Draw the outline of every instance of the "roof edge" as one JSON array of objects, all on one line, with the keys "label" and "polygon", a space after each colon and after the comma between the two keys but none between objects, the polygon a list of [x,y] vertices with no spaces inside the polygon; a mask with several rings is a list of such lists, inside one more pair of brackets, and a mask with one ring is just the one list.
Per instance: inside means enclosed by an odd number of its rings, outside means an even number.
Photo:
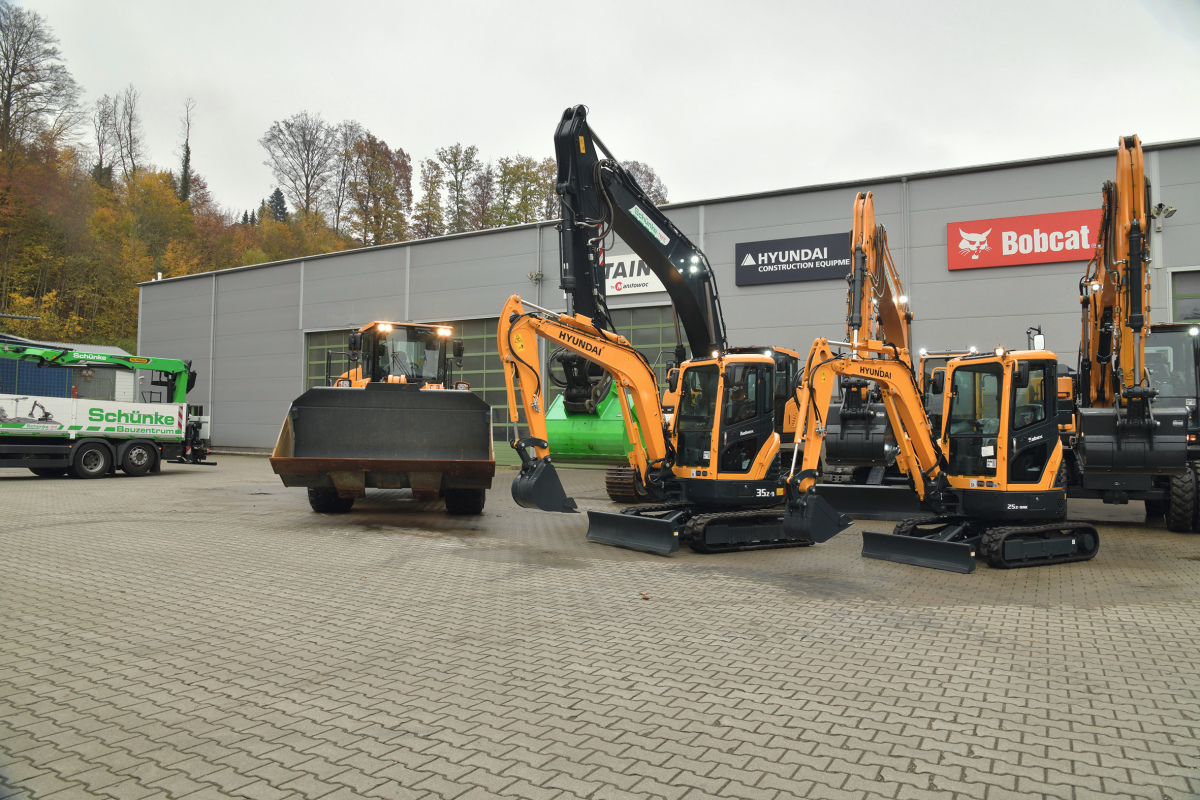
[{"label": "roof edge", "polygon": [[[1117,147],[1103,149],[932,170],[861,179],[839,181],[665,204],[659,208],[668,210],[698,207],[720,203],[735,202],[874,185],[936,178],[1090,159],[1116,155]],[[531,229],[558,224],[559,220],[555,219],[508,226],[357,248],[256,264],[239,266],[137,283],[139,287],[261,268],[295,264],[359,252],[388,250],[423,244],[492,234],[497,232]],[[1169,150],[1200,145],[1200,137],[1142,144],[1143,151]]]}]

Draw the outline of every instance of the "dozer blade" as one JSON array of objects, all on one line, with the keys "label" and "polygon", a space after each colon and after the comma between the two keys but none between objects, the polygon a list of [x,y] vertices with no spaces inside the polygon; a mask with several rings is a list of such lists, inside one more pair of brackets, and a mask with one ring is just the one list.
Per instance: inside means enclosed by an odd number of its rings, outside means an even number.
[{"label": "dozer blade", "polygon": [[520,472],[512,483],[512,497],[519,506],[551,512],[577,513],[577,506],[574,500],[567,496],[554,466],[548,459],[538,459],[525,462]]},{"label": "dozer blade", "polygon": [[862,557],[870,558],[967,574],[974,573],[976,565],[976,544],[969,542],[950,542],[937,539],[864,531]]},{"label": "dozer blade", "polygon": [[593,542],[662,555],[668,555],[679,550],[679,537],[674,524],[669,520],[652,517],[593,511],[588,510],[589,526],[586,539]]},{"label": "dozer blade", "polygon": [[852,524],[852,520],[850,516],[838,512],[827,500],[811,491],[801,497],[797,506],[789,502],[784,516],[783,529],[784,534],[788,539],[809,540],[818,543],[825,542]]}]

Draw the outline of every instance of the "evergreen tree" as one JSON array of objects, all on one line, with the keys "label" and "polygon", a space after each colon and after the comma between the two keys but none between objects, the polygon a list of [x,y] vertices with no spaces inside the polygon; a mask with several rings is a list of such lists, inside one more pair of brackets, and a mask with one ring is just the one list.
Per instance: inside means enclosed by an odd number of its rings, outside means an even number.
[{"label": "evergreen tree", "polygon": [[268,209],[275,221],[287,223],[288,218],[288,214],[286,201],[281,190],[277,187],[267,202]]},{"label": "evergreen tree", "polygon": [[250,213],[250,217],[249,221],[251,226],[257,227],[258,222],[258,218],[256,212],[252,210]]},{"label": "evergreen tree", "polygon": [[185,203],[189,201],[191,193],[191,176],[192,178],[190,163],[190,144],[185,140],[183,147],[183,151],[179,181],[178,192],[179,199]]},{"label": "evergreen tree", "polygon": [[250,217],[248,211],[244,211],[242,218],[242,225],[250,225]]}]

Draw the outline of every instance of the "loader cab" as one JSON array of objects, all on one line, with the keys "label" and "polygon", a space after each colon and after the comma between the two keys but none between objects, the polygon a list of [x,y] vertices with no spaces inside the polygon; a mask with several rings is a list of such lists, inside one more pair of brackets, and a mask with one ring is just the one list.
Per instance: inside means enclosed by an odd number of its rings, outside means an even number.
[{"label": "loader cab", "polygon": [[452,333],[451,329],[446,327],[377,322],[359,330],[361,347],[359,380],[353,381],[357,385],[373,382],[401,383],[423,385],[445,383],[447,367],[447,349]]}]

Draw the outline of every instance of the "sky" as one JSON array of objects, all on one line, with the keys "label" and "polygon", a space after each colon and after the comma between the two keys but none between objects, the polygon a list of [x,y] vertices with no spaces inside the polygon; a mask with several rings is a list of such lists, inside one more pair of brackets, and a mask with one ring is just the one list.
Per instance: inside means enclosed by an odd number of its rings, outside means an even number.
[{"label": "sky", "polygon": [[486,161],[514,154],[551,157],[553,131],[564,108],[585,103],[592,127],[618,159],[646,161],[658,172],[674,202],[1114,147],[1119,135],[1138,133],[1145,143],[1200,137],[1200,2],[1196,0],[1006,0],[1002,2],[742,2],[614,0],[605,3],[312,0],[178,2],[174,0],[18,0],[44,16],[89,104],[132,83],[141,94],[146,139],[154,163],[177,170],[184,98],[197,100],[191,143],[194,165],[220,204],[233,210],[255,207],[276,185],[257,141],[272,123],[305,109],[333,122],[352,118],[417,162],[449,143],[475,144]]}]

